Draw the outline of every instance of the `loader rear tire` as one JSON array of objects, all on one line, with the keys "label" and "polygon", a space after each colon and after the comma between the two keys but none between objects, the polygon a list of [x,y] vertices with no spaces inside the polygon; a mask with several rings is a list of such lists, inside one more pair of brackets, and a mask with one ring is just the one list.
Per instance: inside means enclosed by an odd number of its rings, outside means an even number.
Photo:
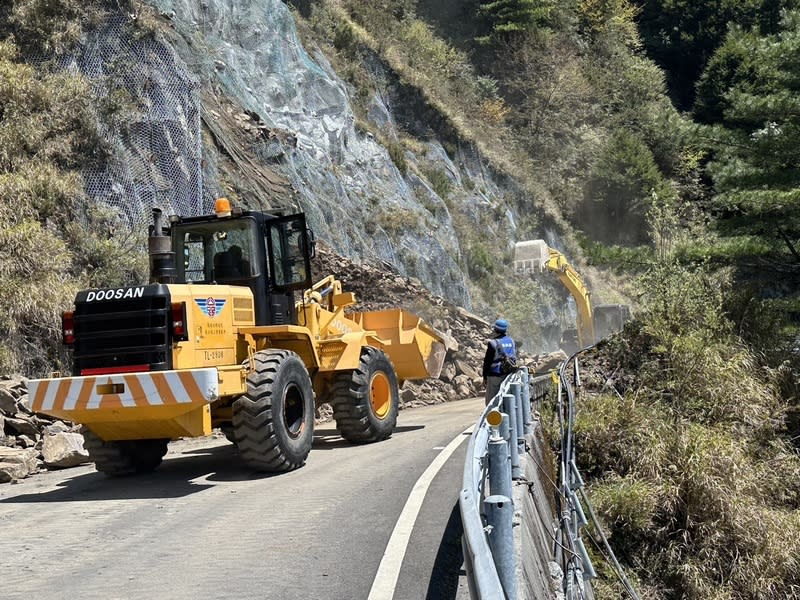
[{"label": "loader rear tire", "polygon": [[339,374],[334,379],[332,396],[330,402],[333,408],[333,415],[341,436],[349,442],[362,443],[381,441],[390,437],[396,425],[399,403],[398,383],[394,368],[388,356],[380,350],[366,345],[362,350],[359,367],[355,370]]},{"label": "loader rear tire", "polygon": [[84,449],[88,452],[90,460],[94,462],[97,470],[110,477],[118,477],[150,472],[157,468],[161,463],[168,450],[168,439],[127,440],[117,441],[104,441],[85,427],[81,432],[84,438]]},{"label": "loader rear tire", "polygon": [[277,472],[293,470],[304,464],[312,446],[314,422],[314,393],[306,366],[296,353],[286,350],[267,350],[254,354],[255,368],[247,377],[248,391],[234,402],[232,416],[234,440],[243,458],[248,465],[260,471]]}]

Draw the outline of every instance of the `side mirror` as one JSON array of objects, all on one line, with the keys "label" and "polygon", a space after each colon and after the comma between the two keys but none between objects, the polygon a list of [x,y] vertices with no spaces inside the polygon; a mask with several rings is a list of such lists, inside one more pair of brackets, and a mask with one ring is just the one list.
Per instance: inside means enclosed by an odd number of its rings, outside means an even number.
[{"label": "side mirror", "polygon": [[316,242],[315,235],[312,229],[308,228],[307,230],[307,234],[310,246],[309,251],[310,249],[309,256],[310,258],[314,258],[316,255]]}]

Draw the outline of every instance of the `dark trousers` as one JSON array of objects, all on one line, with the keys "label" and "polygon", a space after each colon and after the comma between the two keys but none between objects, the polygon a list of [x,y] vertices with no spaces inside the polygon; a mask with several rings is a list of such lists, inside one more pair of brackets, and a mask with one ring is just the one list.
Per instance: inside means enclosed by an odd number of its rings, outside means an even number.
[{"label": "dark trousers", "polygon": [[489,375],[487,379],[485,397],[485,404],[487,405],[494,397],[499,391],[501,384],[504,380],[506,376],[504,375]]}]

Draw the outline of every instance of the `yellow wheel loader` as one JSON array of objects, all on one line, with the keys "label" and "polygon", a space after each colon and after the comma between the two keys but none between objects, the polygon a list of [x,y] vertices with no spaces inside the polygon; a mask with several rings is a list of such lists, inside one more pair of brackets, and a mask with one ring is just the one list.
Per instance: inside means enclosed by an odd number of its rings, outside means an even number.
[{"label": "yellow wheel loader", "polygon": [[167,223],[156,208],[149,238],[151,283],[127,288],[84,290],[77,294],[74,310],[63,314],[63,339],[72,351],[72,375],[29,381],[32,410],[83,424],[85,447],[99,470],[113,476],[149,471],[159,466],[171,439],[209,435],[215,426],[236,444],[245,463],[260,471],[288,471],[303,465],[311,449],[316,406],[331,403],[337,427],[344,438],[355,443],[380,441],[391,436],[397,418],[400,384],[405,380],[439,376],[446,350],[439,334],[415,315],[400,309],[369,312],[344,312],[355,303],[354,294],[343,292],[341,283],[331,275],[312,285],[310,273],[315,241],[303,214],[284,215],[231,209],[229,201],[220,198],[214,215],[186,218],[172,216]]}]

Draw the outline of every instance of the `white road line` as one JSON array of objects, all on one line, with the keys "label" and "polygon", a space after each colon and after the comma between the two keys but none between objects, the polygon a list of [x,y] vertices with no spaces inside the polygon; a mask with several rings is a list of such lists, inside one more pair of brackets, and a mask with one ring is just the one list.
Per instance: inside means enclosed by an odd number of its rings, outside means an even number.
[{"label": "white road line", "polygon": [[471,426],[451,441],[436,457],[416,482],[399,517],[388,543],[369,593],[368,600],[392,600],[404,557],[413,528],[428,489],[435,476],[460,444],[464,442],[475,426]]}]

